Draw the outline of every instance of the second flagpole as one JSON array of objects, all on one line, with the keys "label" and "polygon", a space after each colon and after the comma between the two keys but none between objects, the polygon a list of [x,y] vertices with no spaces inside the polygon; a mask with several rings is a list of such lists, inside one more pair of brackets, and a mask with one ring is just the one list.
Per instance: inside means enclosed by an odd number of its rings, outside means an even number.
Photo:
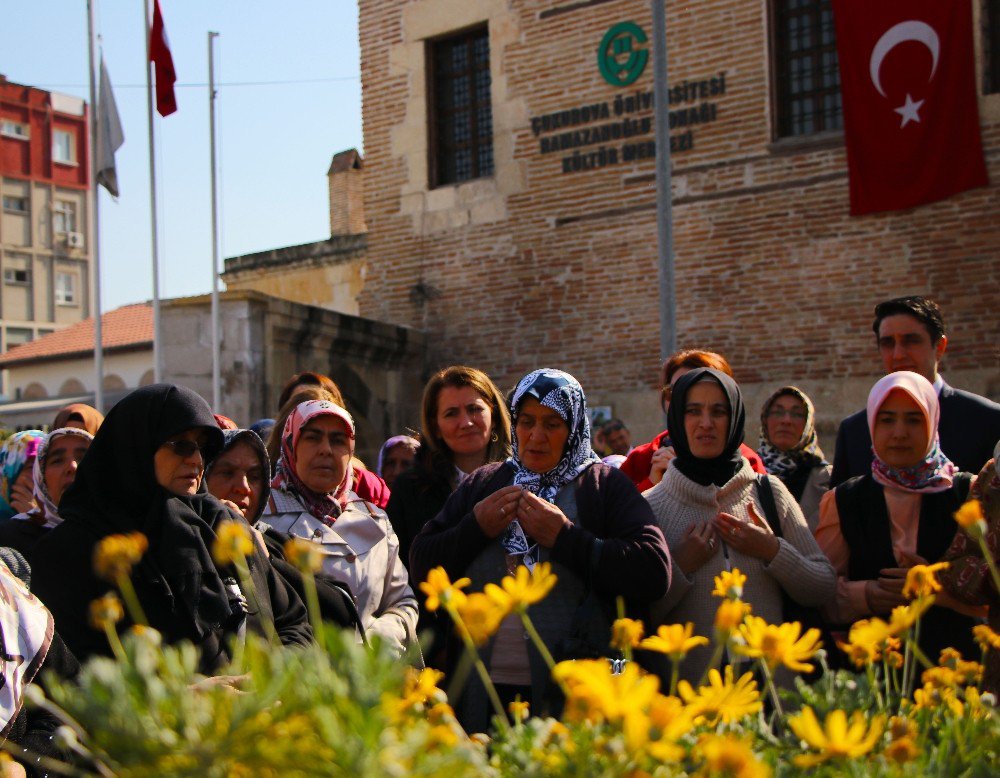
[{"label": "second flagpole", "polygon": [[212,283],[211,306],[212,346],[212,386],[213,410],[219,414],[221,407],[221,343],[218,260],[219,249],[218,226],[216,142],[215,111],[216,93],[214,75],[214,40],[220,33],[209,31],[208,36],[209,80],[209,112],[210,134],[212,235]]},{"label": "second flagpole", "polygon": [[163,380],[162,372],[159,272],[158,235],[155,155],[152,85],[152,73],[153,64],[150,52],[150,34],[151,30],[149,0],[142,0],[144,8],[146,48],[146,79],[150,182],[151,224],[153,306],[153,346],[154,380],[157,384]]}]

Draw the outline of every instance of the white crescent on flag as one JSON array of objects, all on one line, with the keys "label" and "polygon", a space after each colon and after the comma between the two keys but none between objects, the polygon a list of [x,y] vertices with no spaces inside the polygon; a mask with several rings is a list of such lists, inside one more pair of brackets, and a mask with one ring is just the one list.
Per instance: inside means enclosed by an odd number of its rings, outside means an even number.
[{"label": "white crescent on flag", "polygon": [[928,81],[932,80],[937,69],[940,53],[940,42],[938,34],[931,26],[924,22],[915,20],[910,20],[896,24],[885,32],[872,49],[869,66],[871,80],[877,90],[883,97],[887,96],[880,80],[880,68],[885,58],[895,46],[906,41],[913,41],[922,43],[930,50],[932,57],[932,64],[931,71]]}]

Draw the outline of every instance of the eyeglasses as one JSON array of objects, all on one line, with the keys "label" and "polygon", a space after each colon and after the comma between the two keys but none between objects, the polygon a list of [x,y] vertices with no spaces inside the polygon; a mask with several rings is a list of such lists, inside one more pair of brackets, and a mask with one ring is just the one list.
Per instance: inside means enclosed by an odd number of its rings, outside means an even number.
[{"label": "eyeglasses", "polygon": [[161,447],[166,447],[171,449],[176,456],[183,458],[187,458],[193,455],[196,451],[200,453],[205,460],[205,450],[207,447],[207,443],[198,442],[185,439],[180,439],[164,442]]},{"label": "eyeglasses", "polygon": [[808,415],[804,412],[796,410],[775,409],[768,410],[767,418],[777,419],[787,417],[796,420],[805,420]]}]

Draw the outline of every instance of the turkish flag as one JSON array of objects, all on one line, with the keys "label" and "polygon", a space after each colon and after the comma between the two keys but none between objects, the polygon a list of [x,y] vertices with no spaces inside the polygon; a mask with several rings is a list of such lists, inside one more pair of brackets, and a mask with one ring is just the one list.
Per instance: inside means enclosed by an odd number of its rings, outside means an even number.
[{"label": "turkish flag", "polygon": [[176,111],[177,107],[174,89],[176,78],[173,61],[158,0],[153,0],[153,18],[150,32],[149,51],[149,60],[154,64],[155,74],[156,106],[161,116],[168,116]]},{"label": "turkish flag", "polygon": [[908,208],[988,184],[981,144],[976,88],[971,0],[833,0],[849,173],[851,211],[853,215]]}]

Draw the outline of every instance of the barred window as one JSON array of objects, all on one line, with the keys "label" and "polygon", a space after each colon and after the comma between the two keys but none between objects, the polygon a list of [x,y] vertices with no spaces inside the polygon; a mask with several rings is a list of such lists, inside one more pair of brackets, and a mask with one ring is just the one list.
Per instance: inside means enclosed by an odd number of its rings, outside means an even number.
[{"label": "barred window", "polygon": [[984,93],[1000,93],[1000,0],[986,0],[984,11],[985,11],[985,56]]},{"label": "barred window", "polygon": [[841,95],[833,13],[831,0],[775,0],[772,4],[776,131],[778,137],[803,136],[842,128]]},{"label": "barred window", "polygon": [[487,27],[480,27],[451,37],[430,42],[428,46],[430,97],[430,183],[432,187],[491,176],[494,171],[489,40]]}]

